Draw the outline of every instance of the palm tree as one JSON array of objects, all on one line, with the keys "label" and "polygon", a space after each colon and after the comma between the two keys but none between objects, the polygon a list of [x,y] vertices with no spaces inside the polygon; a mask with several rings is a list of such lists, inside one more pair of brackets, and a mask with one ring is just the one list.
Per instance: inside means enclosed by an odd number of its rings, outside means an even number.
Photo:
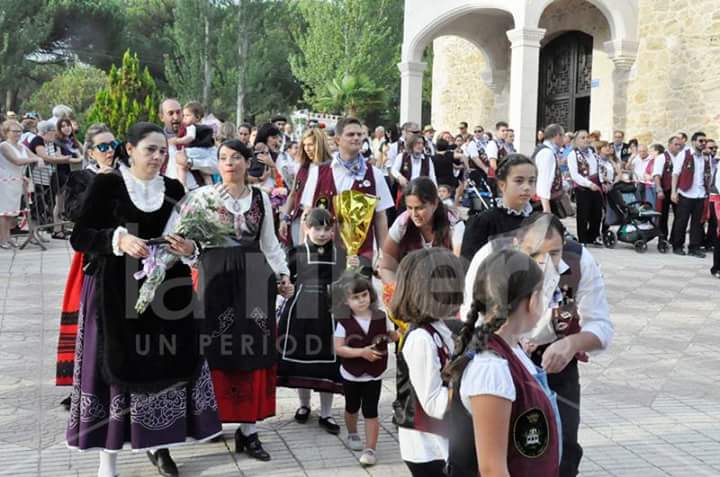
[{"label": "palm tree", "polygon": [[329,112],[336,113],[343,113],[348,116],[358,117],[361,114],[384,105],[384,90],[378,87],[365,75],[357,75],[345,74],[341,81],[335,79],[326,84],[324,95],[318,97],[318,103],[321,107]]}]

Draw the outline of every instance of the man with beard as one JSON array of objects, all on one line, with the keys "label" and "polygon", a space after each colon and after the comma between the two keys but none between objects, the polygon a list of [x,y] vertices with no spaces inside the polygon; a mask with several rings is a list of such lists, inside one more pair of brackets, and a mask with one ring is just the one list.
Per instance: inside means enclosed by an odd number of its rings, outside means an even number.
[{"label": "man with beard", "polygon": [[[166,161],[160,172],[167,177],[177,179],[177,164],[185,165],[191,173],[186,177],[186,186],[188,190],[193,190],[203,185],[203,181],[196,178],[194,172],[202,168],[204,172],[212,174],[217,174],[217,158],[199,161],[200,160],[192,161],[187,159],[184,151],[178,151],[174,145],[169,145]],[[181,124],[182,114],[182,107],[176,98],[166,98],[161,103],[159,109],[159,119],[163,124],[163,128],[167,138],[169,139],[177,136]]]}]

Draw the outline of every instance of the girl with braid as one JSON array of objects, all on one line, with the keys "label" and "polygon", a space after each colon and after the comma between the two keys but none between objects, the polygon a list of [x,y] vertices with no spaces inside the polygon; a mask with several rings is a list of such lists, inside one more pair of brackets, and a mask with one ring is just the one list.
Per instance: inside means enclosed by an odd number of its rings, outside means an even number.
[{"label": "girl with braid", "polygon": [[543,272],[531,257],[519,251],[500,250],[493,253],[481,264],[474,282],[471,305],[455,348],[455,357],[443,374],[450,382],[452,395],[449,414],[450,441],[448,465],[450,477],[498,475],[557,477],[559,471],[560,449],[558,415],[542,370],[536,367],[520,345],[520,338],[534,328],[544,311],[542,295]]}]

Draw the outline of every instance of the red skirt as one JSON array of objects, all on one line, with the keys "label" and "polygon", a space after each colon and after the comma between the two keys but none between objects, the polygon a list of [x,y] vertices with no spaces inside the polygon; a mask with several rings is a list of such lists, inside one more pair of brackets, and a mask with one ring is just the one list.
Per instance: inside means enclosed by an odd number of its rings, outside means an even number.
[{"label": "red skirt", "polygon": [[72,385],[75,353],[75,347],[78,325],[78,316],[80,305],[80,299],[84,276],[83,269],[83,253],[76,252],[73,258],[67,280],[63,299],[56,362],[56,386],[67,386]]},{"label": "red skirt", "polygon": [[277,369],[275,365],[271,368],[258,369],[250,371],[230,370],[212,370],[211,374],[217,400],[220,420],[224,423],[251,423],[275,416],[276,410],[276,385]]}]

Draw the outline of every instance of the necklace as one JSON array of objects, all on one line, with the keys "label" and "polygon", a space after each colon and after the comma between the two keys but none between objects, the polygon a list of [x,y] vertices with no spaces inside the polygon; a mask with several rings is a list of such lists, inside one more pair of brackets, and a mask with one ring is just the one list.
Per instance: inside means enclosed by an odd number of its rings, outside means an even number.
[{"label": "necklace", "polygon": [[227,199],[229,199],[231,206],[232,211],[236,213],[240,211],[241,207],[240,202],[249,190],[248,186],[244,184],[242,189],[236,198],[228,191],[226,190]]}]

